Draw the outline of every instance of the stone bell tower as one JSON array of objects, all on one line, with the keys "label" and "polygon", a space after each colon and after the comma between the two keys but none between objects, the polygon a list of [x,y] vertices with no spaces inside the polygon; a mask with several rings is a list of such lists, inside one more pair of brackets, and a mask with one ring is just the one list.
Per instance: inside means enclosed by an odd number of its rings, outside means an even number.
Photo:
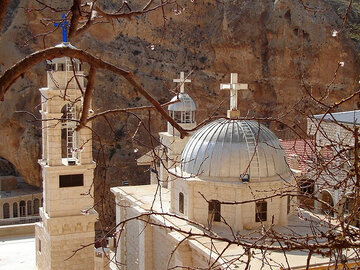
[{"label": "stone bell tower", "polygon": [[[179,165],[181,153],[189,138],[190,137],[181,138],[179,133],[169,122],[167,125],[167,132],[159,132],[161,142],[163,147],[166,148],[166,152],[161,153],[161,157],[163,160],[160,165],[160,178],[163,182],[162,181],[162,186],[167,187],[167,182],[168,174],[167,169],[174,168],[174,167]],[[184,72],[180,72],[180,79],[174,79],[173,82],[179,83],[180,90],[178,94],[170,100],[172,102],[179,101],[168,106],[169,115],[183,128],[188,130],[192,129],[196,127],[196,121],[195,116],[196,110],[196,106],[193,100],[185,91],[185,83],[189,83],[192,81],[189,79],[185,79]],[[167,168],[162,165],[167,165]]]},{"label": "stone bell tower", "polygon": [[[84,127],[77,132],[76,128],[82,107],[82,96],[81,89],[85,89],[84,76],[80,60],[63,57],[47,61],[47,87],[40,89],[41,97],[42,133],[42,157],[39,161],[42,170],[44,206],[40,210],[42,221],[36,224],[35,232],[36,244],[36,264],[38,269],[94,269],[94,250],[92,245],[81,249],[82,245],[94,243],[95,235],[94,224],[98,216],[93,207],[94,203],[93,196],[93,176],[95,164],[92,158],[92,138],[91,129]],[[63,42],[56,47],[73,47],[69,42]],[[74,254],[74,250],[80,250]]]}]

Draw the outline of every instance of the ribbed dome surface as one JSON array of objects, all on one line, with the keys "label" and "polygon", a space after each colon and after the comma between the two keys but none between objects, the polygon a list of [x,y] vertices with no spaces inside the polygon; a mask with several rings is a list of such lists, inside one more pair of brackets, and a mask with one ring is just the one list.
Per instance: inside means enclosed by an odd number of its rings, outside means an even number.
[{"label": "ribbed dome surface", "polygon": [[281,177],[287,179],[290,175],[290,170],[286,162],[284,150],[281,148],[279,140],[274,133],[264,126],[255,121],[237,120],[218,119],[204,126],[191,136],[182,153],[182,170],[187,173],[204,179],[208,178],[216,180],[221,180],[221,178],[229,178],[224,181],[233,181],[240,180],[244,174],[250,174],[250,182],[256,182],[262,179],[265,180],[279,179]]},{"label": "ribbed dome surface", "polygon": [[175,101],[179,99],[181,101],[168,106],[168,110],[171,111],[180,111],[185,112],[185,111],[189,112],[192,111],[196,111],[196,106],[194,102],[190,96],[186,93],[179,93],[178,96],[173,97],[171,100],[171,102]]}]

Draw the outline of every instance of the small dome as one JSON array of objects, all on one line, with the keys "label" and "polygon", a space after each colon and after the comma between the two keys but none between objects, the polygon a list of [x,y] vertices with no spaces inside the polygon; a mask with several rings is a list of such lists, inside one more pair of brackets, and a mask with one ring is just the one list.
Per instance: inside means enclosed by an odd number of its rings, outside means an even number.
[{"label": "small dome", "polygon": [[194,176],[198,176],[202,179],[224,180],[221,178],[228,178],[224,181],[238,181],[242,179],[244,181],[257,182],[260,180],[269,181],[279,179],[287,179],[290,175],[290,170],[286,162],[285,153],[281,147],[278,139],[274,133],[264,126],[255,121],[237,120],[218,119],[206,125],[193,134],[186,145],[182,153],[181,162],[182,170],[187,173]]},{"label": "small dome", "polygon": [[190,96],[186,93],[179,93],[179,94],[171,99],[171,102],[175,101],[179,99],[180,101],[181,102],[174,103],[168,106],[168,110],[171,111],[196,111],[196,106],[194,102]]},{"label": "small dome", "polygon": [[[72,59],[72,60],[68,57],[64,56],[59,58],[54,58],[51,60],[46,60],[47,66],[47,70],[50,71],[72,71],[73,69],[73,65],[75,65],[76,72],[77,71],[82,71],[82,65],[80,60],[75,58]],[[60,48],[65,48],[67,47],[73,49],[78,49],[69,43],[71,42],[64,42],[55,46],[55,47]]]}]

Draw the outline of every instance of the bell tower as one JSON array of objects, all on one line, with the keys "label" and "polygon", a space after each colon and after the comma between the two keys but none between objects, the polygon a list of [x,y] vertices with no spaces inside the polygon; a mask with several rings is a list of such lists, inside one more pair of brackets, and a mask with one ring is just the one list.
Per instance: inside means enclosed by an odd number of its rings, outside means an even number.
[{"label": "bell tower", "polygon": [[[190,137],[181,138],[179,133],[169,122],[167,125],[167,132],[159,132],[161,142],[166,151],[162,152],[161,158],[163,159],[160,165],[160,175],[159,177],[162,181],[162,187],[168,187],[168,169],[173,168],[179,165],[181,153],[189,138]],[[174,79],[173,82],[179,83],[180,92],[171,99],[172,104],[168,106],[169,115],[182,127],[189,130],[196,127],[196,122],[195,118],[196,110],[196,106],[193,100],[185,91],[184,83],[191,83],[190,79],[185,78],[184,72],[180,72],[180,79]]]},{"label": "bell tower", "polygon": [[[92,156],[92,134],[89,125],[77,131],[76,129],[82,107],[82,92],[85,88],[82,66],[80,60],[63,57],[47,61],[47,87],[39,89],[41,94],[42,138],[42,157],[39,161],[42,170],[44,206],[39,210],[42,221],[36,224],[35,232],[36,244],[36,264],[38,269],[94,269],[94,249],[92,245],[82,249],[82,245],[94,243],[95,237],[94,223],[99,216],[93,208],[94,203],[93,196],[93,177],[95,165]],[[56,47],[74,47],[68,42],[63,42]]]}]

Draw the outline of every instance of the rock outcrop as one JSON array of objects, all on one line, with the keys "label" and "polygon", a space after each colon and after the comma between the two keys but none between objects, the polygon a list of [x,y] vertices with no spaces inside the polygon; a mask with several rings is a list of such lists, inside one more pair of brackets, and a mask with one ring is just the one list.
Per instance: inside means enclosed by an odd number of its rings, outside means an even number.
[{"label": "rock outcrop", "polygon": [[[240,81],[249,84],[250,90],[242,95],[240,103],[242,114],[251,117],[272,117],[292,126],[304,126],[305,112],[321,112],[321,107],[309,97],[308,90],[316,97],[325,95],[329,104],[352,93],[357,89],[359,69],[356,42],[351,40],[346,29],[336,37],[331,36],[332,30],[340,28],[342,20],[338,1],[256,0],[245,0],[223,1],[208,0],[204,1],[184,1],[179,16],[173,12],[174,7],[168,7],[167,23],[164,29],[161,10],[129,20],[93,26],[87,33],[72,40],[74,45],[116,65],[128,67],[134,71],[139,82],[157,99],[162,102],[168,101],[173,95],[175,85],[172,81],[180,71],[191,72],[192,85],[185,87],[196,103],[198,110],[197,117],[199,122],[212,115],[224,115],[228,106],[228,93],[219,91],[219,83],[229,81],[229,72],[238,72]],[[37,160],[40,156],[41,136],[40,123],[23,111],[29,112],[40,118],[39,109],[40,97],[38,89],[46,84],[44,65],[38,65],[15,84],[6,95],[5,101],[0,104],[0,156],[12,162],[27,183],[38,186],[41,182]],[[158,143],[148,136],[143,127],[133,136],[139,120],[131,114],[120,114],[107,120],[102,119],[94,123],[96,141],[94,155],[99,165],[96,181],[112,185],[120,185],[124,179],[130,183],[143,183],[148,176],[144,169],[136,167],[135,158],[148,151],[147,147]],[[37,34],[53,29],[51,25],[46,28],[40,22],[41,17],[61,15],[45,10],[41,12],[26,12],[26,8],[32,8],[38,4],[32,1],[18,0],[12,2],[0,40],[0,73],[4,71],[27,54],[43,47],[42,39],[30,39],[27,46],[23,46],[25,41]],[[124,79],[107,72],[97,74],[93,103],[95,112],[111,109],[147,105],[146,100],[135,92]],[[150,125],[152,134],[165,129],[166,125],[159,115],[152,111]],[[285,125],[275,121],[267,121],[268,125],[281,137],[289,137],[293,135]],[[57,32],[47,36],[46,45],[51,46],[59,43],[61,33]],[[69,6],[69,1],[45,1],[52,5]],[[354,102],[345,104],[341,109],[356,109]],[[141,120],[148,121],[148,112],[138,113]],[[332,84],[339,62],[346,63],[338,71]]]}]

